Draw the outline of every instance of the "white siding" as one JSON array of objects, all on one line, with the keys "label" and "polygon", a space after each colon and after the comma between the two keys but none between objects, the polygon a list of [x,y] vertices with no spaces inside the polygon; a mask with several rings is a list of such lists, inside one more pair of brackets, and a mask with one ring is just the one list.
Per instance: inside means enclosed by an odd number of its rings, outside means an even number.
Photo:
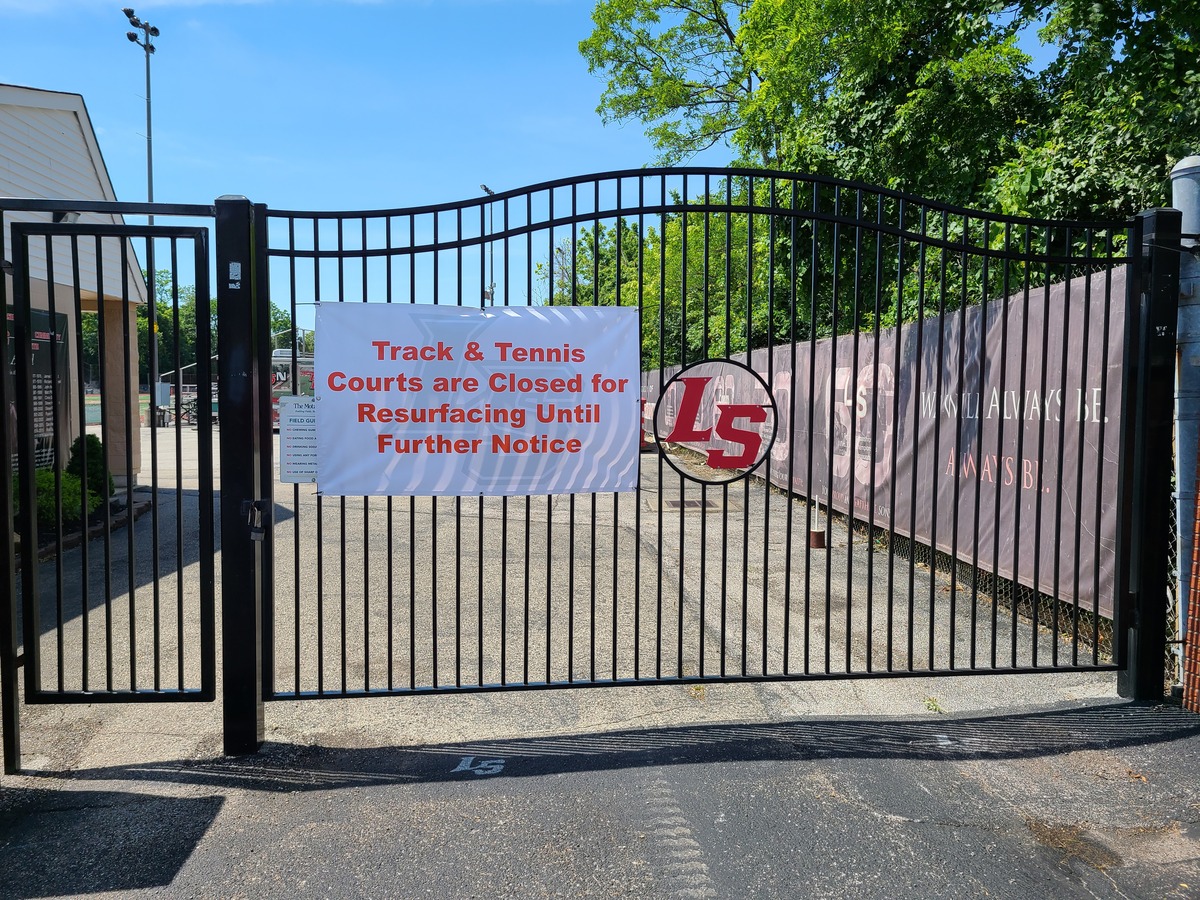
[{"label": "white siding", "polygon": [[[99,201],[116,199],[81,96],[0,85],[0,209],[5,197],[94,200]],[[102,252],[104,264],[103,281],[104,295],[118,298],[122,292],[122,271],[119,247],[107,241]],[[80,288],[92,296],[97,285],[95,241],[79,242]],[[72,284],[69,243],[61,240],[54,243],[54,281],[60,284]],[[145,290],[140,274],[140,265],[131,245],[128,251],[126,274],[130,300],[144,302]],[[50,221],[50,214],[8,212],[4,213],[3,258],[12,259],[9,225],[14,221]],[[30,254],[31,277],[40,281],[48,278],[45,241],[33,239]],[[79,223],[121,224],[121,216],[83,213]]]}]

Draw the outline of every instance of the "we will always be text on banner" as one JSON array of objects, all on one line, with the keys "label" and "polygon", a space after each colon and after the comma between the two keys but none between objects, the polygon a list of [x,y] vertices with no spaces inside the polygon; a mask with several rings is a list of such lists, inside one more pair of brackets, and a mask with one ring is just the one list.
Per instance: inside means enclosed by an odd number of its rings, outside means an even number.
[{"label": "we will always be text on banner", "polygon": [[637,309],[602,307],[512,307],[483,309],[415,304],[323,303],[316,310],[316,370],[317,482],[322,495],[491,496],[626,491],[636,488],[640,427],[639,345]]}]

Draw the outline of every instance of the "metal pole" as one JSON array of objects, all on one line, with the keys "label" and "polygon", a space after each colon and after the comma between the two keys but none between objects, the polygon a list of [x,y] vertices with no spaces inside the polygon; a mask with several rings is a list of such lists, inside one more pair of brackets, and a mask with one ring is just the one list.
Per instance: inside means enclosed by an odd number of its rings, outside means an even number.
[{"label": "metal pole", "polygon": [[[9,476],[0,481],[0,515],[5,517],[0,526],[4,533],[4,545],[0,550],[0,730],[2,734],[2,768],[4,774],[17,774],[20,769],[21,752],[20,733],[20,711],[18,677],[18,634],[16,574],[17,564],[14,536],[20,525],[13,514],[14,480]],[[5,420],[0,426],[0,456],[10,461],[17,449],[9,422],[10,409],[16,409],[16,398],[7,378],[0,377],[0,409]],[[0,272],[0,308],[7,310],[10,301],[7,284],[8,267],[5,263],[5,271]],[[6,316],[0,316],[0,346],[9,346],[10,326]],[[0,231],[8,227],[0,212]]]},{"label": "metal pole", "polygon": [[[1200,241],[1200,156],[1191,156],[1180,161],[1172,170],[1172,206],[1182,212],[1179,311],[1176,404],[1176,459],[1178,564],[1177,575],[1178,610],[1177,615],[1177,637],[1188,641],[1191,615],[1190,593],[1195,575],[1194,568],[1196,522],[1200,520],[1200,510],[1196,510],[1196,470],[1200,448],[1200,259],[1195,254]],[[1191,659],[1200,660],[1200,651],[1190,642],[1176,645],[1176,677],[1185,683],[1185,655],[1190,649]]]},{"label": "metal pole", "polygon": [[[153,238],[147,238],[146,261],[147,313],[148,379],[150,392],[149,405],[149,426],[153,431],[157,426],[158,342],[156,291],[156,270]],[[143,48],[145,57],[146,102],[147,186],[147,202],[153,203],[152,101],[151,90],[151,55],[156,51],[152,39],[160,34],[159,29],[137,17],[132,8],[125,8],[121,11],[126,15],[132,27],[143,32],[143,40],[138,39],[136,32],[127,32],[129,40]],[[152,213],[147,216],[148,226],[154,226],[154,217]],[[154,437],[152,433],[152,455]]]},{"label": "metal pole", "polygon": [[1155,209],[1140,214],[1141,247],[1133,247],[1138,274],[1131,305],[1136,321],[1137,350],[1132,372],[1127,376],[1135,378],[1125,415],[1134,417],[1123,450],[1130,455],[1130,498],[1127,563],[1130,575],[1119,623],[1122,632],[1114,640],[1128,640],[1123,669],[1118,676],[1119,695],[1145,702],[1161,702],[1164,687],[1167,596],[1170,576],[1169,545],[1174,536],[1169,527],[1170,482],[1173,436],[1173,394],[1179,295],[1180,213],[1173,209]]},{"label": "metal pole", "polygon": [[[149,306],[147,313],[147,339],[149,358],[149,372],[148,377],[150,394],[149,413],[149,426],[152,430],[157,428],[158,422],[157,410],[158,358],[158,329],[157,325],[156,268],[154,239],[147,238],[147,302]],[[147,197],[148,202],[154,203],[153,176],[151,72],[151,57],[153,49],[149,32],[149,23],[145,23],[146,38],[144,43],[146,95]],[[151,212],[147,220],[149,226],[154,227],[154,216]]]},{"label": "metal pole", "polygon": [[221,587],[224,753],[234,755],[257,752],[264,737],[262,662],[263,604],[263,542],[255,539],[255,528],[266,527],[255,515],[261,511],[263,465],[260,457],[262,428],[255,352],[261,350],[258,336],[255,213],[246,197],[225,196],[216,200],[216,252],[218,333],[221,337],[218,361],[218,407],[221,431],[220,452],[222,479],[220,495],[222,572]]}]

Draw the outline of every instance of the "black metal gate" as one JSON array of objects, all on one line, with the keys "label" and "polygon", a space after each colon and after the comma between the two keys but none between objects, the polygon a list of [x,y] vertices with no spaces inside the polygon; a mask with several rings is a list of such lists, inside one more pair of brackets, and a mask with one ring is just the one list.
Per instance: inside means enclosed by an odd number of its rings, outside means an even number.
[{"label": "black metal gate", "polygon": [[[12,299],[4,285],[6,367],[3,393],[6,422],[3,445],[12,475],[4,484],[4,532],[6,583],[2,636],[6,771],[15,769],[19,756],[16,669],[23,665],[25,703],[210,701],[215,698],[213,431],[207,227],[126,226],[118,216],[145,211],[166,215],[211,215],[211,208],[158,206],[144,208],[100,202],[5,201],[6,211],[15,211],[5,252],[11,257]],[[150,298],[138,260],[158,260],[157,303]],[[185,344],[192,358],[180,359]]]},{"label": "black metal gate", "polygon": [[[464,306],[625,305],[639,308],[647,441],[636,494],[482,498],[326,497],[312,485],[278,485],[264,462],[243,492],[271,515],[260,549],[262,695],[274,699],[659,683],[1127,669],[1133,560],[1147,561],[1169,540],[1143,502],[1170,491],[1161,471],[1136,451],[1152,428],[1170,427],[1170,408],[1150,407],[1171,379],[1162,354],[1173,353],[1174,297],[1152,281],[1170,268],[1169,213],[1110,223],[1037,222],[964,211],[861,185],[747,170],[644,170],[553,182],[456,204],[347,213],[241,209],[257,257],[260,322],[267,296],[297,323],[317,303],[426,303]],[[672,441],[682,408],[675,377],[686,368],[726,390],[720,402],[744,402],[760,383],[774,408],[767,456],[752,472],[709,468],[703,442]],[[266,455],[270,397],[261,372],[252,428]],[[294,371],[309,348],[295,331],[282,341]],[[245,715],[244,746],[254,745],[257,714]],[[1145,672],[1161,642],[1141,645]]]},{"label": "black metal gate", "polygon": [[[27,701],[212,698],[214,692],[213,467],[210,413],[219,410],[222,675],[227,752],[252,752],[263,739],[263,700],[645,684],[1118,670],[1122,693],[1148,699],[1162,694],[1179,214],[1153,210],[1130,222],[1044,222],[965,211],[862,185],[757,171],[694,169],[618,171],[430,207],[337,213],[273,210],[230,196],[207,208],[83,203],[84,211],[215,216],[219,352],[215,408],[208,365],[208,266],[204,230],[14,223],[16,381],[3,387],[21,426],[4,447],[20,457],[20,513],[3,535],[35,533],[39,503],[50,509],[55,559],[37,568],[30,542],[4,560],[7,584],[22,589],[0,616],[6,767],[16,767],[16,671],[24,664]],[[316,303],[434,304],[467,307],[629,306],[638,309],[644,412],[638,487],[635,493],[497,497],[331,497],[309,484],[279,482],[272,369],[289,373],[285,391],[304,392]],[[79,323],[89,291],[73,261],[82,247],[121,263],[97,294],[128,306],[137,277],[131,240],[169,249],[168,310],[178,317],[181,267],[195,278],[195,392],[176,374],[167,411],[151,401],[149,524],[65,553],[60,436],[39,445],[35,421],[30,248],[46,247],[47,282],[75,285],[68,305]],[[125,311],[119,327],[99,329],[103,355],[125,379],[135,371],[136,320]],[[55,436],[85,420],[84,392],[47,380]],[[199,464],[193,493],[176,467],[173,488],[159,483],[163,447],[191,441]],[[76,597],[64,589],[72,553],[82,554],[85,590]],[[6,208],[54,212],[66,201],[17,201]],[[132,471],[134,417],[124,413],[126,468]],[[721,425],[726,406],[742,411],[744,422]]]}]

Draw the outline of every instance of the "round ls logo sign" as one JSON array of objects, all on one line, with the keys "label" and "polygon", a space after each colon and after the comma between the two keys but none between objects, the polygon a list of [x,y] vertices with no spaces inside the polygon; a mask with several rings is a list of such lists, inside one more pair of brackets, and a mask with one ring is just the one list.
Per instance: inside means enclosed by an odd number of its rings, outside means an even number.
[{"label": "round ls logo sign", "polygon": [[657,442],[680,444],[704,454],[709,473],[685,470],[669,454],[664,457],[680,475],[692,480],[715,484],[726,484],[748,476],[766,460],[776,436],[778,416],[773,396],[763,378],[747,365],[731,360],[703,360],[686,366],[665,385],[654,411],[654,435]]}]

